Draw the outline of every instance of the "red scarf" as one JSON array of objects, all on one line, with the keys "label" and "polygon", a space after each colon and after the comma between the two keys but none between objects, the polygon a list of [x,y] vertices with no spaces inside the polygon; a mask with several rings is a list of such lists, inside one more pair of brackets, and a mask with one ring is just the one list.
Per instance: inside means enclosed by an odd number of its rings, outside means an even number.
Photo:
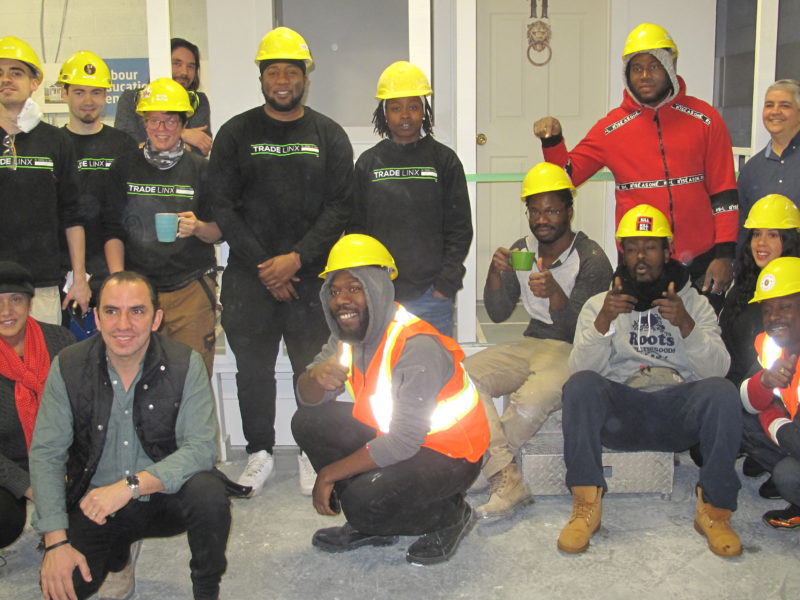
[{"label": "red scarf", "polygon": [[31,440],[41,397],[50,366],[50,358],[40,325],[33,318],[29,317],[26,322],[23,359],[20,358],[10,344],[4,340],[0,338],[0,374],[15,382],[15,400],[18,416],[24,432],[27,448],[30,449]]}]

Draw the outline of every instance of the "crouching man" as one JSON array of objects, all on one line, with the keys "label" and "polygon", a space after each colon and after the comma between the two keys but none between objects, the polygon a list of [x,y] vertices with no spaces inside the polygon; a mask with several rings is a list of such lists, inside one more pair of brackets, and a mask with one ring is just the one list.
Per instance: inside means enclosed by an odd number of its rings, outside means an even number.
[{"label": "crouching man", "polygon": [[798,414],[798,387],[800,383],[800,370],[797,365],[800,354],[800,258],[782,257],[772,260],[761,272],[752,302],[761,303],[764,331],[756,337],[755,344],[761,369],[741,384],[741,398],[748,415],[744,417],[743,450],[772,475],[771,479],[780,497],[790,503],[785,509],[771,510],[762,515],[766,524],[779,529],[800,527],[800,418]]},{"label": "crouching man", "polygon": [[[68,348],[54,360],[46,385],[30,451],[31,480],[36,504],[34,527],[44,535],[44,556],[41,569],[41,586],[45,600],[85,599],[98,590],[109,572],[124,570],[139,539],[170,536],[186,531],[192,556],[190,566],[194,598],[218,598],[220,580],[226,568],[225,552],[231,519],[224,481],[213,468],[216,455],[216,426],[213,400],[204,363],[196,352],[157,333],[162,317],[152,285],[140,274],[124,271],[111,275],[100,289],[95,316],[100,334]],[[130,598],[132,588],[117,595]]]},{"label": "crouching man", "polygon": [[[319,514],[335,515],[340,505],[348,521],[343,526],[320,529],[314,534],[311,544],[327,552],[343,552],[367,545],[384,546],[397,542],[399,535],[420,536],[407,550],[406,560],[416,564],[433,564],[448,560],[474,524],[474,512],[463,496],[480,471],[480,461],[488,445],[489,434],[485,413],[474,387],[461,363],[464,354],[459,345],[394,302],[392,279],[398,275],[393,258],[381,243],[366,235],[354,234],[343,237],[331,250],[320,295],[332,336],[298,382],[299,409],[292,420],[293,436],[318,473],[313,491],[313,505]],[[335,401],[347,386],[356,403]]]},{"label": "crouching man", "polygon": [[602,447],[631,451],[644,450],[671,452],[684,451],[698,443],[704,460],[700,470],[694,526],[705,537],[712,552],[725,558],[742,554],[741,542],[729,523],[740,486],[734,467],[741,439],[741,410],[735,385],[723,378],[731,362],[720,336],[716,316],[707,299],[692,288],[688,269],[671,257],[672,230],[664,214],[649,205],[637,205],[621,218],[616,236],[622,250],[622,261],[614,275],[611,291],[591,297],[580,312],[569,363],[572,374],[562,390],[566,483],[573,496],[573,512],[557,541],[559,549],[568,553],[583,553],[601,522],[601,499],[606,487],[601,459]]}]

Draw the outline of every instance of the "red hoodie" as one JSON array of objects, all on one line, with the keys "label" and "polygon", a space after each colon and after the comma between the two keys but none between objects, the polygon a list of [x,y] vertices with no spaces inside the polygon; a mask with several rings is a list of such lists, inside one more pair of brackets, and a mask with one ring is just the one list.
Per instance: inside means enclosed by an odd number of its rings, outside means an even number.
[{"label": "red hoodie", "polygon": [[[605,165],[613,173],[616,183],[616,224],[628,210],[641,203],[652,205],[660,210],[668,217],[673,228],[676,258],[685,264],[709,250],[717,243],[737,241],[738,210],[731,141],[724,120],[713,107],[699,99],[686,95],[684,79],[678,78],[680,89],[673,99],[656,109],[639,103],[625,90],[622,104],[596,123],[584,138],[571,152],[567,153],[564,141],[543,150],[545,160],[566,167],[575,185],[580,185]],[[712,196],[726,191],[734,191],[733,195]]]}]

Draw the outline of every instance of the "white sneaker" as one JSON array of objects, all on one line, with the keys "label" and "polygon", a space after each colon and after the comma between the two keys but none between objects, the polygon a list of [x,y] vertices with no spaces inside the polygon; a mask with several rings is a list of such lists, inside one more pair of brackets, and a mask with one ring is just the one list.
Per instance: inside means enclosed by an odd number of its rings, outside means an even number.
[{"label": "white sneaker", "polygon": [[142,545],[142,541],[140,540],[133,543],[130,547],[130,553],[128,562],[121,572],[109,572],[101,587],[98,589],[96,600],[128,600],[133,597],[135,590],[135,573],[136,563],[139,556]]},{"label": "white sneaker", "polygon": [[237,483],[244,486],[248,486],[252,487],[252,491],[249,497],[257,496],[262,490],[265,483],[273,471],[274,463],[273,456],[265,450],[262,450],[249,455],[248,462],[244,470]]},{"label": "white sneaker", "polygon": [[298,456],[298,463],[299,479],[301,494],[305,496],[311,496],[317,475],[306,454],[305,455],[302,451]]}]

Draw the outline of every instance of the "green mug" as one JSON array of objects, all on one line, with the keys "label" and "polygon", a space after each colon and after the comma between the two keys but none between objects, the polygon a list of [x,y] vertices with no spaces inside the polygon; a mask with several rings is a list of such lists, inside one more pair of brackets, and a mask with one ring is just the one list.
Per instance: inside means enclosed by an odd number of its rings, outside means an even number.
[{"label": "green mug", "polygon": [[531,251],[519,250],[512,250],[510,254],[510,264],[514,270],[523,271],[531,271],[535,258],[535,253]]}]

